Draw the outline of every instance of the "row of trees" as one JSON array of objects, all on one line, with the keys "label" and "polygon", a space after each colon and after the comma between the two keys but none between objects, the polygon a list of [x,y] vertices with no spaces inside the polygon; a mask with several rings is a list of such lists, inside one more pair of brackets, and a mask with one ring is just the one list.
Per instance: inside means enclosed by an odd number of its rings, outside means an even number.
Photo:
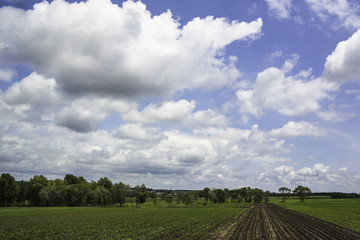
[{"label": "row of trees", "polygon": [[[292,191],[294,195],[297,195],[300,199],[301,202],[304,202],[305,198],[312,193],[310,189],[308,187],[304,187],[300,185],[297,187]],[[286,187],[282,187],[278,189],[283,198],[283,200],[281,201],[285,202],[286,196],[289,196],[292,190]]]},{"label": "row of trees", "polygon": [[[41,175],[36,175],[28,181],[16,181],[14,177],[7,173],[3,173],[0,177],[0,206],[7,206],[100,206],[116,205],[122,207],[127,203],[139,205],[145,203],[147,198],[152,199],[153,203],[157,204],[159,200],[171,204],[174,202],[188,205],[198,201],[200,197],[205,200],[205,204],[209,202],[216,203],[224,203],[230,201],[235,203],[268,202],[272,193],[256,188],[245,187],[231,190],[227,189],[211,189],[207,187],[200,191],[187,191],[155,190],[146,188],[145,184],[132,188],[128,185],[121,182],[113,184],[111,180],[106,177],[101,178],[97,181],[88,182],[85,178],[68,174],[62,179],[49,180],[45,177]],[[310,188],[299,186],[292,192],[298,195],[301,201],[304,201],[305,197],[311,193]],[[290,195],[291,189],[283,187],[278,190],[282,196],[284,202],[286,196]]]}]

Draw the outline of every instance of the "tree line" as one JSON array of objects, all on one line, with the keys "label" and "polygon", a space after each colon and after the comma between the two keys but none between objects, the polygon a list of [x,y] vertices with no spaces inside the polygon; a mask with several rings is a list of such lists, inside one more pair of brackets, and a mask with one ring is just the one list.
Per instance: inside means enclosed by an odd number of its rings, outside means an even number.
[{"label": "tree line", "polygon": [[0,177],[0,205],[3,206],[114,206],[114,205],[122,207],[127,203],[133,204],[138,207],[149,199],[155,204],[162,201],[169,204],[180,203],[187,205],[192,204],[201,198],[205,199],[204,204],[209,202],[216,203],[224,203],[228,201],[235,202],[247,202],[245,203],[256,202],[269,201],[270,192],[255,188],[246,187],[232,190],[226,189],[211,189],[207,187],[200,191],[186,191],[156,190],[150,189],[143,185],[132,188],[127,184],[121,182],[114,183],[106,177],[102,177],[97,181],[88,182],[83,176],[78,177],[71,174],[66,174],[64,179],[49,180],[42,175],[36,175],[28,181],[16,181],[15,178],[8,173],[3,173]]},{"label": "tree line", "polygon": [[[114,183],[106,177],[102,177],[97,181],[88,182],[83,176],[78,177],[67,173],[63,179],[49,180],[42,175],[36,175],[28,181],[16,181],[15,178],[8,173],[3,173],[0,177],[0,206],[116,206],[123,207],[127,204],[139,206],[147,201],[152,201],[155,205],[162,201],[170,205],[174,203],[189,205],[195,202],[197,203],[200,198],[204,200],[203,205],[209,202],[216,203],[224,203],[230,201],[234,203],[269,202],[270,196],[274,196],[274,193],[256,188],[245,187],[237,189],[211,189],[207,187],[199,191],[190,191],[156,190],[147,188],[144,184],[133,187],[122,182]],[[304,201],[305,197],[312,193],[309,188],[298,186],[292,193],[299,196],[300,200]],[[284,200],[291,192],[289,188],[281,187],[279,191]],[[343,196],[338,193],[338,197]]]}]

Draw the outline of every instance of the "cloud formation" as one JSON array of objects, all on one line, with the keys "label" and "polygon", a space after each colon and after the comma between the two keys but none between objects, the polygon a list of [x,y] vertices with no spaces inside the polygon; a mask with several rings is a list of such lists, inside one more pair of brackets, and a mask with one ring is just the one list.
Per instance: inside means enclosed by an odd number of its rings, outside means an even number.
[{"label": "cloud formation", "polygon": [[314,191],[319,191],[320,188],[323,191],[343,191],[344,186],[354,186],[360,183],[360,175],[349,172],[346,168],[333,169],[329,166],[322,164],[316,164],[311,167],[305,167],[298,169],[286,165],[282,165],[270,171],[260,173],[258,177],[260,181],[272,182],[280,186],[285,185],[293,188],[299,185],[308,186],[312,186]]},{"label": "cloud formation", "polygon": [[168,95],[177,91],[194,88],[217,89],[237,79],[241,75],[234,65],[235,57],[226,58],[221,55],[225,47],[236,40],[250,41],[257,38],[261,32],[262,22],[260,18],[252,22],[230,21],[224,18],[207,17],[203,19],[196,18],[181,27],[170,11],[153,17],[142,2],[125,1],[121,7],[108,0],[93,0],[77,3],[68,3],[63,0],[56,0],[49,3],[45,1],[34,5],[34,10],[26,11],[9,7],[0,8],[0,20],[2,24],[0,35],[1,60],[7,62],[21,62],[27,64],[37,72],[47,77],[56,79],[59,88],[71,95],[111,95],[117,97],[130,97]]},{"label": "cloud formation", "polygon": [[346,0],[305,0],[310,7],[317,15],[323,22],[330,22],[332,16],[338,18],[334,27],[338,28],[339,26],[343,26],[349,29],[356,29],[360,28],[360,16],[358,15],[360,10],[358,6]]},{"label": "cloud formation", "polygon": [[252,88],[248,89],[241,89],[237,91],[236,95],[239,101],[239,111],[244,114],[249,113],[256,116],[262,116],[266,110],[272,110],[287,116],[294,116],[303,115],[311,113],[315,113],[321,109],[320,101],[329,98],[329,92],[337,90],[337,86],[320,78],[313,79],[310,77],[311,69],[307,71],[303,71],[295,75],[288,75],[294,65],[294,60],[290,60],[285,62],[283,69],[272,67],[266,69],[262,72],[258,73],[256,80]]},{"label": "cloud formation", "polygon": [[338,84],[342,84],[349,81],[354,80],[360,81],[360,45],[360,29],[348,39],[344,41],[339,42],[336,47],[334,51],[327,57],[325,65],[324,78],[330,81],[337,82]]},{"label": "cloud formation", "polygon": [[325,136],[327,132],[321,129],[320,129],[311,123],[303,121],[299,122],[290,121],[281,128],[275,129],[274,129],[269,132],[270,136],[281,137],[279,138],[286,137],[291,137],[308,136],[312,136],[316,137]]},{"label": "cloud formation", "polygon": [[290,14],[292,6],[292,0],[265,0],[269,6],[269,9],[276,18],[281,19],[285,19],[290,17]]}]

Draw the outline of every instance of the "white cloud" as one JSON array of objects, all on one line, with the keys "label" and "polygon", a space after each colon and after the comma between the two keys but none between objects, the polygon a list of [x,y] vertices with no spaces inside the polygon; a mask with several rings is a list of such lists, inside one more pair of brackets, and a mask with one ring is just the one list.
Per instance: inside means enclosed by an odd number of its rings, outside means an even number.
[{"label": "white cloud", "polygon": [[352,189],[357,186],[360,182],[360,176],[349,171],[344,167],[337,169],[333,169],[329,166],[322,164],[316,164],[312,167],[304,167],[297,170],[293,167],[284,165],[277,167],[272,170],[263,172],[259,175],[259,179],[268,182],[272,182],[276,186],[286,185],[293,188],[299,185],[310,187],[314,191],[319,191],[320,188],[322,192],[323,191],[347,191],[343,189]]},{"label": "white cloud", "polygon": [[57,85],[55,79],[47,79],[40,75],[34,72],[20,81],[15,83],[7,90],[4,98],[7,103],[12,104],[27,104],[32,105],[36,107],[37,106],[51,105],[58,102],[60,99],[60,97],[56,90]]},{"label": "white cloud", "polygon": [[123,119],[127,121],[134,122],[151,123],[155,123],[161,121],[180,122],[186,117],[194,110],[196,105],[194,100],[190,102],[183,99],[176,102],[172,101],[168,102],[164,102],[159,104],[151,104],[141,111],[141,112],[133,110],[123,115]]},{"label": "white cloud", "polygon": [[185,89],[196,88],[215,89],[235,80],[241,75],[236,68],[233,57],[227,58],[222,56],[222,52],[227,45],[237,40],[243,40],[248,41],[257,38],[261,32],[262,23],[261,19],[248,23],[228,20],[224,18],[207,17],[203,19],[196,18],[189,22],[181,28],[179,23],[173,17],[170,11],[165,12],[157,16],[152,16],[144,4],[140,2],[127,1],[120,7],[109,0],[91,0],[79,3],[68,3],[62,0],[56,0],[49,3],[45,1],[34,5],[34,9],[27,11],[6,7],[0,9],[0,19],[2,26],[0,33],[1,59],[6,62],[23,62],[31,66],[36,71],[50,78],[56,79],[59,88],[73,95],[84,94],[108,95],[126,97],[133,97],[151,95],[164,95]]},{"label": "white cloud", "polygon": [[308,136],[312,136],[317,137],[326,135],[326,131],[323,130],[317,127],[311,123],[303,121],[299,122],[296,122],[290,121],[281,128],[277,129],[274,129],[269,132],[270,136],[281,137],[279,138],[286,137],[291,137]]},{"label": "white cloud", "polygon": [[279,19],[285,19],[290,17],[291,10],[292,6],[292,0],[265,0],[269,6],[269,10]]},{"label": "white cloud", "polygon": [[112,133],[115,137],[123,139],[127,139],[144,141],[147,140],[156,141],[160,139],[165,137],[165,135],[159,131],[160,130],[154,127],[147,127],[140,125],[142,124],[134,123],[127,123],[129,124],[124,124],[119,127],[119,128],[112,131]]},{"label": "white cloud", "polygon": [[136,107],[136,104],[129,102],[121,100],[117,100],[109,98],[91,97],[85,97],[73,100],[70,104],[62,108],[56,115],[56,123],[61,126],[63,126],[75,131],[84,133],[96,130],[99,123],[105,120],[109,116],[114,113],[121,114],[127,112]]},{"label": "white cloud", "polygon": [[5,68],[0,68],[0,81],[3,81],[7,82],[11,81],[11,80],[16,73],[13,70]]},{"label": "white cloud", "polygon": [[256,81],[252,89],[241,89],[237,91],[236,95],[239,101],[239,111],[245,114],[248,113],[258,116],[263,115],[265,110],[274,110],[283,115],[290,116],[304,115],[310,113],[314,113],[321,109],[320,101],[329,98],[328,92],[337,90],[336,85],[325,81],[320,78],[312,79],[308,79],[308,73],[302,72],[294,76],[287,76],[287,74],[293,67],[295,60],[285,62],[284,69],[280,69],[273,67],[271,67],[258,74]]},{"label": "white cloud", "polygon": [[326,80],[342,84],[348,81],[353,80],[360,80],[360,44],[360,29],[348,39],[339,43],[331,55],[328,56],[326,60],[324,73],[323,76]]},{"label": "white cloud", "polygon": [[360,7],[358,4],[352,3],[346,0],[305,0],[310,7],[319,17],[323,22],[329,24],[331,16],[335,16],[338,19],[335,27],[342,26],[344,26],[349,29],[356,29],[360,28],[360,18],[359,13]]}]

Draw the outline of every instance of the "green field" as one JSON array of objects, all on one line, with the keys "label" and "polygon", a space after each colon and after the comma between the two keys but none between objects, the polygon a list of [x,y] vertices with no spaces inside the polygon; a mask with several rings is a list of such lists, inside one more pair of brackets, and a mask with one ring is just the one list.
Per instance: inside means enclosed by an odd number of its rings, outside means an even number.
[{"label": "green field", "polygon": [[300,202],[298,198],[292,198],[286,199],[286,203],[281,203],[279,198],[271,198],[272,202],[286,208],[301,212],[308,215],[322,219],[326,221],[334,223],[338,225],[358,231],[360,231],[360,198],[338,199],[305,199],[305,202]]},{"label": "green field", "polygon": [[177,207],[159,206],[155,207],[149,204],[140,208],[130,207],[121,208],[115,207],[38,207],[8,208],[0,208],[0,239],[180,239],[210,239],[223,227],[229,223],[237,216],[246,210],[249,204],[228,204],[209,204],[206,206]]}]

